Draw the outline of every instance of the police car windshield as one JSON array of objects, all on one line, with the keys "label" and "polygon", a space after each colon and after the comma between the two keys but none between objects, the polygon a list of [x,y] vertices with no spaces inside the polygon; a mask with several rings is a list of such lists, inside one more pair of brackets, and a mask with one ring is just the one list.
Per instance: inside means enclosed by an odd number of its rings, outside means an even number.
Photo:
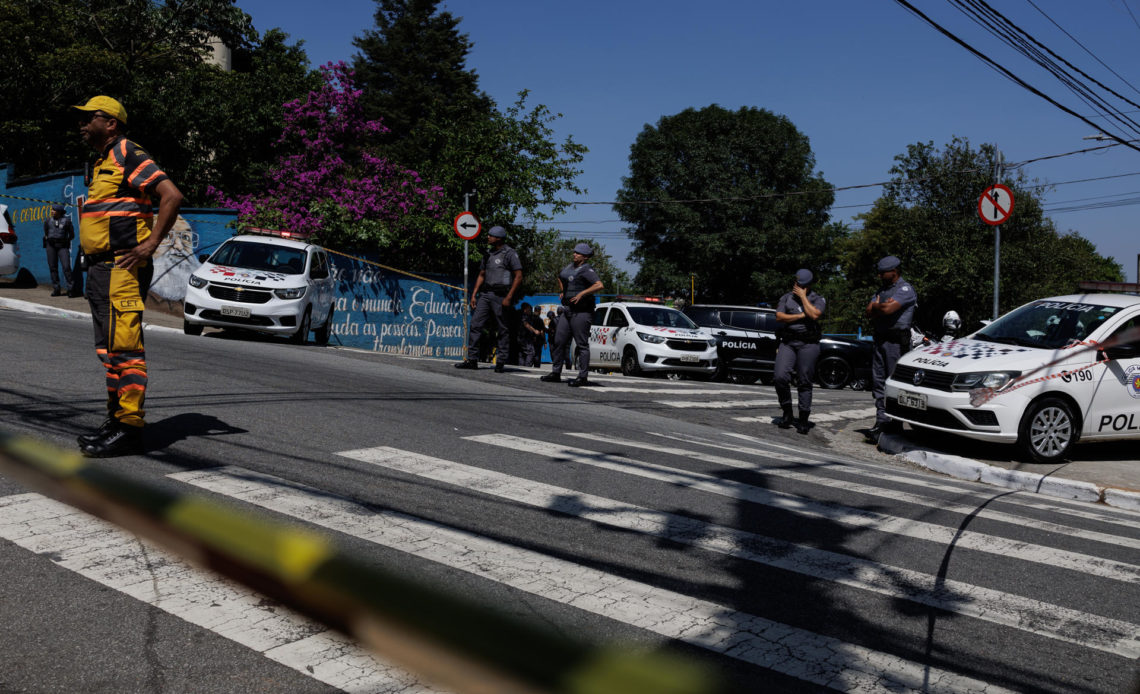
[{"label": "police car windshield", "polygon": [[1058,349],[1084,340],[1103,324],[1104,320],[1117,312],[1120,308],[1090,304],[1047,301],[1040,301],[1020,308],[998,319],[976,335],[977,339],[994,342],[1047,349]]},{"label": "police car windshield", "polygon": [[628,307],[628,311],[633,322],[643,326],[694,329],[698,328],[696,324],[681,312],[674,309],[663,307],[639,306]]},{"label": "police car windshield", "polygon": [[213,264],[285,274],[300,274],[304,271],[305,254],[303,250],[263,243],[230,241],[221,247],[210,260]]}]

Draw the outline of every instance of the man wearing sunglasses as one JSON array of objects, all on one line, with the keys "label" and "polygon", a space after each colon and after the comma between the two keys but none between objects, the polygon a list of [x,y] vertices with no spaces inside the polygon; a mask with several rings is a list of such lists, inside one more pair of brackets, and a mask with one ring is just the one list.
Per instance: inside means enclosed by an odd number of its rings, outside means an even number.
[{"label": "man wearing sunglasses", "polygon": [[[82,454],[93,457],[110,457],[138,451],[141,446],[147,373],[142,331],[144,301],[154,272],[151,257],[174,223],[183,200],[181,192],[140,146],[124,137],[128,116],[122,104],[108,96],[95,96],[85,104],[72,107],[77,116],[81,137],[99,154],[80,215],[80,243],[88,262],[87,296],[93,318],[96,351],[106,370],[108,417],[95,432],[77,437]],[[159,197],[157,215],[152,205],[152,197]]]}]

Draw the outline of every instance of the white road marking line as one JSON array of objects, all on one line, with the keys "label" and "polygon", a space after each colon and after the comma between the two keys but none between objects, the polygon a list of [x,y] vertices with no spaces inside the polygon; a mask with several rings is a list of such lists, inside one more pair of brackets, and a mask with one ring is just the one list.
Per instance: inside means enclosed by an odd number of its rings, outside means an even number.
[{"label": "white road marking line", "polygon": [[773,399],[768,399],[764,400],[741,400],[704,402],[671,400],[655,401],[660,404],[676,408],[719,409],[732,409],[752,407],[765,407],[778,406],[778,401]]},{"label": "white road marking line", "polygon": [[[987,501],[996,495],[992,492],[979,492],[977,483],[956,481],[924,473],[890,469],[880,464],[870,463],[830,453],[820,453],[778,444],[770,440],[735,432],[722,432],[726,436],[748,442],[748,447],[672,434],[656,434],[652,435],[753,455],[779,457],[773,450],[796,452],[797,458],[782,458],[802,464],[830,466],[843,465],[847,473],[897,481],[957,493],[963,493]],[[1037,495],[1014,494],[1002,491],[1002,502],[1040,510],[1060,513],[1105,523],[1121,525],[1132,529],[1136,528],[1140,514],[1131,510],[1095,505],[1082,501],[1055,499],[1044,501]]]},{"label": "white road marking line", "polygon": [[401,513],[372,509],[293,482],[234,467],[171,474],[171,478],[308,522],[429,560],[535,595],[811,682],[843,691],[942,692],[949,694],[973,689],[991,694],[1004,690],[977,680],[752,615],[719,605],[617,576]]},{"label": "white road marking line", "polygon": [[105,522],[41,495],[26,493],[0,498],[0,536],[32,552],[47,556],[53,563],[249,648],[296,671],[347,692],[387,692],[405,694],[439,692],[417,682],[411,675],[381,660],[343,636],[266,599],[258,593],[189,564]]},{"label": "white road marking line", "polygon": [[639,476],[669,484],[789,511],[806,517],[823,519],[846,525],[935,543],[942,547],[953,543],[959,549],[963,548],[1129,583],[1140,582],[1140,566],[1009,539],[968,530],[964,531],[917,520],[819,502],[738,482],[641,461],[625,457],[508,435],[497,434],[464,437],[471,440],[551,458]]},{"label": "white road marking line", "polygon": [[[766,476],[788,479],[824,487],[844,490],[921,506],[1005,522],[1017,526],[1024,526],[1028,520],[1023,516],[944,500],[934,499],[928,496],[840,479],[834,479],[771,466],[760,466],[754,462],[679,448],[675,445],[655,444],[601,434],[589,433],[568,433],[567,435],[603,443],[613,444],[673,455],[736,468],[761,471]],[[1035,529],[1072,537],[1140,550],[1140,539],[1095,531],[1034,519],[1031,524]]]},{"label": "white road marking line", "polygon": [[[811,421],[818,423],[848,420],[858,420],[873,417],[875,413],[875,408],[866,408],[840,411],[836,412],[813,412],[810,417]],[[774,414],[768,415],[744,416],[732,417],[732,421],[768,423],[772,421]],[[814,400],[814,404],[822,401]]]},{"label": "white road marking line", "polygon": [[1020,630],[1132,658],[1140,657],[1140,626],[958,581],[941,579],[925,573],[822,550],[698,520],[459,463],[389,447],[342,451],[338,455],[388,469],[607,525],[668,539],[707,551],[715,552],[933,607]]}]

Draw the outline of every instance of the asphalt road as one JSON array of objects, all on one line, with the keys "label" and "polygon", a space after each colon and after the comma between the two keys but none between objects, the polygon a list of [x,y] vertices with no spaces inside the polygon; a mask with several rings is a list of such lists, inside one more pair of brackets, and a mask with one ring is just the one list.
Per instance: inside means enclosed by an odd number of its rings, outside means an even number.
[{"label": "asphalt road", "polygon": [[[599,376],[599,388],[577,390],[537,381],[539,370],[456,372],[447,364],[264,341],[147,333],[150,378],[147,452],[97,464],[173,488],[216,495],[264,513],[326,530],[360,557],[567,633],[676,650],[712,666],[734,691],[1125,692],[1136,689],[1140,647],[1140,515],[1104,507],[1035,497],[914,472],[867,447],[848,443],[870,396],[852,391],[818,391],[817,427],[806,437],[771,427],[771,389]],[[0,692],[227,692],[434,691],[390,671],[319,626],[0,478]],[[101,421],[103,383],[86,323],[5,311],[0,314],[0,349],[8,366],[0,396],[5,428],[71,447],[75,436]]]}]

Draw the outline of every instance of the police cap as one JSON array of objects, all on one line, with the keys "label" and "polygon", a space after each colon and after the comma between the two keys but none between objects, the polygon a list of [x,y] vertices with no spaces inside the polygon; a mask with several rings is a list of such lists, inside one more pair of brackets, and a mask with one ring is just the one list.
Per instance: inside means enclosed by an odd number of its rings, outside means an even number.
[{"label": "police cap", "polygon": [[493,238],[504,238],[507,236],[507,232],[505,228],[501,226],[493,226],[488,233],[489,236]]},{"label": "police cap", "polygon": [[901,264],[900,259],[894,256],[887,256],[878,261],[877,267],[877,272],[881,273],[897,269]]},{"label": "police cap", "polygon": [[593,250],[589,244],[583,243],[579,243],[573,248],[574,252],[585,256],[593,256]]},{"label": "police cap", "polygon": [[795,274],[795,279],[798,284],[805,287],[812,283],[814,277],[812,272],[807,269],[801,269]]}]

